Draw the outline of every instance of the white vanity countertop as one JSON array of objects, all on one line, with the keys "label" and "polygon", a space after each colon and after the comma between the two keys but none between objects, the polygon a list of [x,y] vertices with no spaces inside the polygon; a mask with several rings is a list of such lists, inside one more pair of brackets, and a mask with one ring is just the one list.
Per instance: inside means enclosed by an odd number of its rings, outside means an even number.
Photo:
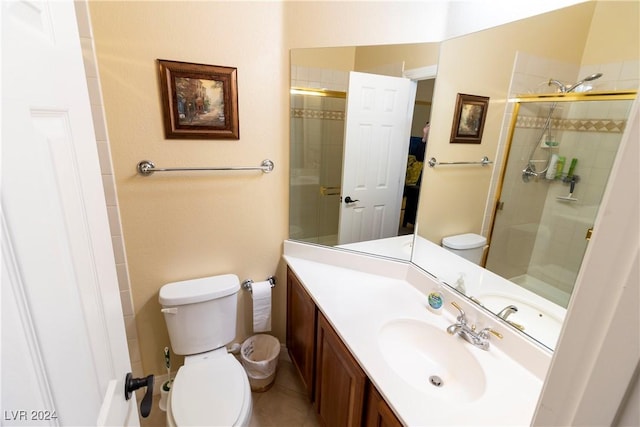
[{"label": "white vanity countertop", "polygon": [[[433,324],[446,334],[445,328],[456,321],[454,312],[448,311],[439,316],[428,311],[425,289],[437,284],[434,280],[410,271],[414,267],[409,264],[374,258],[364,255],[344,254],[330,249],[318,248],[314,257],[314,249],[285,241],[285,260],[301,281],[315,302],[399,418],[407,425],[507,425],[512,426],[529,425],[537,403],[550,357],[550,353],[538,348],[524,338],[501,325],[482,324],[482,315],[476,316],[475,309],[445,289],[445,306],[450,310],[450,301],[456,298],[468,314],[469,324],[478,319],[480,327],[492,326],[505,336],[503,340],[491,339],[491,348],[487,351],[474,347],[459,337],[446,337],[459,342],[462,351],[466,347],[485,370],[485,387],[481,397],[474,399],[441,398],[442,390],[434,386],[433,391],[425,392],[404,381],[386,362],[380,348],[378,338],[381,328],[390,321],[400,319],[413,319]],[[525,367],[515,360],[528,359],[531,355],[531,366]]]}]

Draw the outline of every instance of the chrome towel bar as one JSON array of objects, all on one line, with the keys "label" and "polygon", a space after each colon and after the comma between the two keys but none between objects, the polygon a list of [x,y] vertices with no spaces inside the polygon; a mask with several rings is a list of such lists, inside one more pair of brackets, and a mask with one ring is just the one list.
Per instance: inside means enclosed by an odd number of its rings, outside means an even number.
[{"label": "chrome towel bar", "polygon": [[439,162],[433,157],[428,161],[428,165],[433,168],[438,165],[478,165],[485,166],[494,163],[485,155],[480,161],[472,162],[467,161],[459,162]]},{"label": "chrome towel bar", "polygon": [[155,164],[151,161],[147,160],[140,161],[137,165],[137,170],[140,175],[148,176],[156,172],[192,171],[241,171],[260,170],[264,173],[268,173],[274,170],[274,164],[271,160],[267,159],[262,162],[260,166],[250,167],[214,167],[168,168],[156,168]]},{"label": "chrome towel bar", "polygon": [[[242,282],[242,288],[252,293],[252,284],[254,281],[250,279],[249,279]],[[271,283],[271,288],[274,288],[276,283],[276,279],[274,276],[270,276],[266,279]]]}]

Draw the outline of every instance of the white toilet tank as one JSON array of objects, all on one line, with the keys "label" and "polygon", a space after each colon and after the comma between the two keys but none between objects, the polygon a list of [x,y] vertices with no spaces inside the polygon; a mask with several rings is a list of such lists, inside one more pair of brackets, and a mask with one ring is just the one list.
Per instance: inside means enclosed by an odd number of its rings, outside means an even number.
[{"label": "white toilet tank", "polygon": [[228,274],[170,283],[161,287],[159,294],[159,299],[167,326],[173,352],[182,355],[190,355],[209,351],[224,346],[229,343],[235,338],[236,328],[237,296],[240,286],[238,277],[232,274]]},{"label": "white toilet tank", "polygon": [[465,233],[467,234],[455,235],[443,238],[442,242],[442,246],[448,250],[478,265],[481,263],[484,250],[487,240],[483,236],[471,233]]}]

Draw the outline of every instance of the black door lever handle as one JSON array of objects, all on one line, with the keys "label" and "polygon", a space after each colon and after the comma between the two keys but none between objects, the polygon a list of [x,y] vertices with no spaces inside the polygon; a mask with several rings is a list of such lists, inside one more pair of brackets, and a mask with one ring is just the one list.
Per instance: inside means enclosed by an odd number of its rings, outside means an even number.
[{"label": "black door lever handle", "polygon": [[153,394],[154,379],[154,375],[150,375],[144,378],[133,378],[132,373],[126,373],[125,384],[125,399],[129,400],[134,391],[142,387],[146,387],[146,391],[140,405],[140,413],[143,418],[147,418],[151,411]]},{"label": "black door lever handle", "polygon": [[349,196],[346,196],[344,200],[344,202],[348,204],[357,202],[359,201],[358,199],[354,200],[350,198],[352,197]]}]

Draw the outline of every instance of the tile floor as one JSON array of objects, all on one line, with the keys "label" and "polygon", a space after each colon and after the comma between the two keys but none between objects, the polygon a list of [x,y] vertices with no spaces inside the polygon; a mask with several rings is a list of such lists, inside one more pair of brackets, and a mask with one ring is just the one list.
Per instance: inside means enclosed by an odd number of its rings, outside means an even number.
[{"label": "tile floor", "polygon": [[[319,423],[312,407],[305,393],[297,372],[285,353],[279,360],[275,381],[272,387],[264,393],[252,393],[253,409],[250,427],[318,427]],[[158,404],[160,396],[156,395],[154,399],[152,412],[149,417],[141,420],[141,427],[166,427],[165,417],[166,413],[159,409]]]}]

